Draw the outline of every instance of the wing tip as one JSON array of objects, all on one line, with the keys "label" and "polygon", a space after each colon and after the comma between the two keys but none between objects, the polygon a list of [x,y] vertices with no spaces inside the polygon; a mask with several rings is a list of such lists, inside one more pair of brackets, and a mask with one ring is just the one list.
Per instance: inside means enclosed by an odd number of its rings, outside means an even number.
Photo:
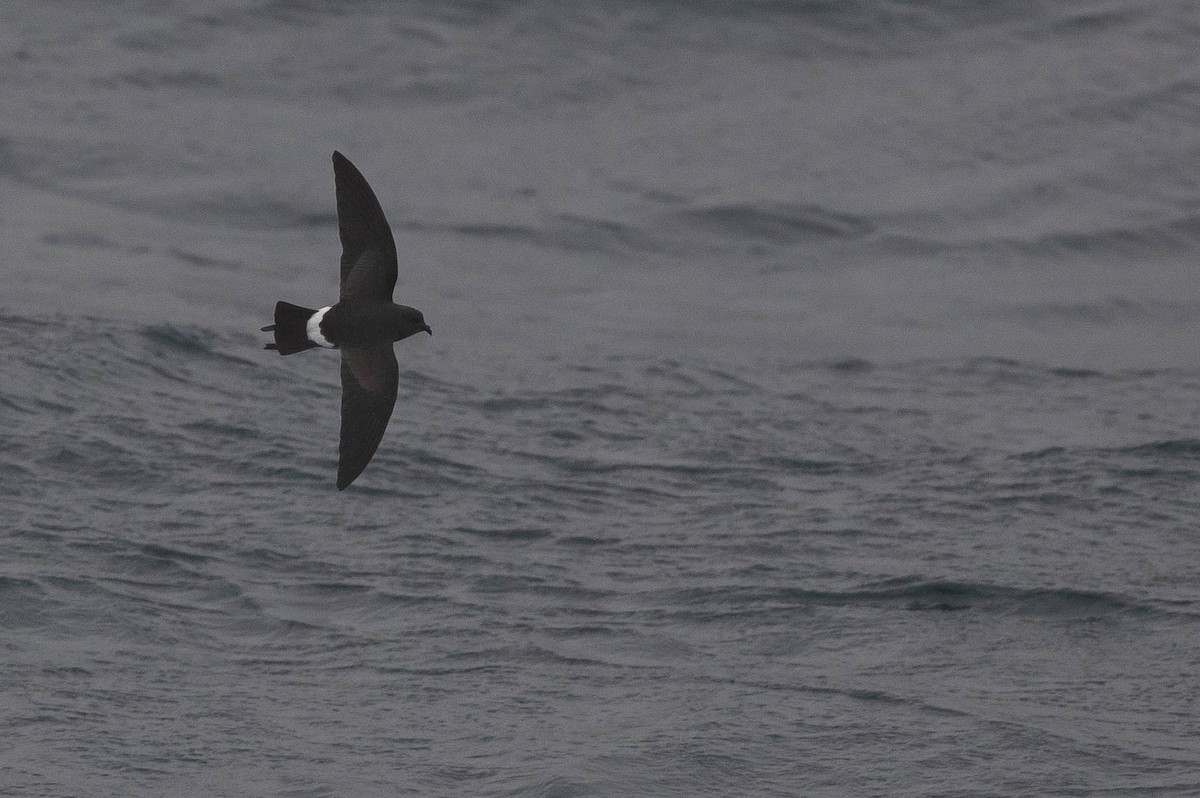
[{"label": "wing tip", "polygon": [[344,470],[340,469],[336,481],[336,487],[339,492],[344,490],[355,481],[365,468],[365,464],[364,467],[360,469],[355,473],[350,473],[350,470]]}]

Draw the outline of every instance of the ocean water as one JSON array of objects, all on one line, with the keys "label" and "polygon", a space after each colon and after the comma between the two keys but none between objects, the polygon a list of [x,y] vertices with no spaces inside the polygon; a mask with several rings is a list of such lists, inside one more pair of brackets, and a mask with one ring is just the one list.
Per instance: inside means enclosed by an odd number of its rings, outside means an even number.
[{"label": "ocean water", "polygon": [[[1200,8],[1181,0],[727,2],[352,2],[65,3],[10,2],[0,29],[0,275],[0,794],[16,796],[1190,796],[1200,791],[1200,44]],[[317,307],[336,298],[338,250],[330,153],[346,153],[375,186],[401,250],[397,300],[422,309],[436,334],[399,343],[400,398],[378,455],[350,490],[336,492],[338,357],[320,350],[284,359],[260,347],[277,298]]]}]

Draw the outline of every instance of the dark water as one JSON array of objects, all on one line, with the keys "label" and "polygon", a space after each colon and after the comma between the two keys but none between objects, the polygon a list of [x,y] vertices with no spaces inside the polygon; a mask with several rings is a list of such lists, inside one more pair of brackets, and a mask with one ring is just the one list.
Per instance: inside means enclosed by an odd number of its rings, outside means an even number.
[{"label": "dark water", "polygon": [[[0,30],[0,228],[5,246],[0,314],[0,795],[1127,796],[1200,794],[1200,595],[1200,277],[1200,11],[1187,2],[604,3],[572,10],[554,3],[13,3]],[[338,245],[329,154],[337,147],[355,160],[378,191],[402,251],[398,299],[423,309],[436,336],[402,342],[398,409],[375,461],[349,491],[335,492],[338,360],[324,351],[284,359],[259,348],[276,298],[317,307],[335,298]]]}]

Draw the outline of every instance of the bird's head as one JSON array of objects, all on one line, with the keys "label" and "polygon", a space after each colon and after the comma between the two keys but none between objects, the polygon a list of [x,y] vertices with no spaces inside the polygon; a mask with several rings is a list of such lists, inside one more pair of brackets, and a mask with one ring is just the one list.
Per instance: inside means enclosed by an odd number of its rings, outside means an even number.
[{"label": "bird's head", "polygon": [[394,340],[398,341],[420,332],[425,332],[432,335],[432,330],[425,320],[422,313],[414,308],[403,306],[398,306],[399,310],[396,320],[396,332]]}]

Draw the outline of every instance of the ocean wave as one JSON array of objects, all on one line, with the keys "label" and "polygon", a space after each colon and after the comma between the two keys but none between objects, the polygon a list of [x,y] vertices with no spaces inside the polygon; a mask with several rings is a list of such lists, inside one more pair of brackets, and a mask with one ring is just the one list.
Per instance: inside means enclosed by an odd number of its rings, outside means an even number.
[{"label": "ocean wave", "polygon": [[258,367],[261,363],[233,352],[243,350],[243,341],[236,341],[226,333],[194,325],[180,325],[165,322],[142,326],[139,331],[144,340],[152,347],[147,354],[156,359],[169,352],[170,356],[192,359],[212,360],[249,367]]},{"label": "ocean wave", "polygon": [[44,613],[48,609],[46,592],[37,581],[28,578],[0,575],[0,628],[12,630],[24,627],[36,627],[44,622]]},{"label": "ocean wave", "polygon": [[741,202],[702,207],[675,213],[669,217],[699,232],[754,243],[770,245],[790,245],[827,240],[862,239],[874,231],[875,225],[865,218],[835,211],[818,205],[803,205],[774,202]]},{"label": "ocean wave", "polygon": [[1192,438],[1181,438],[1156,441],[1114,450],[1120,453],[1151,457],[1188,460],[1200,459],[1200,439]]},{"label": "ocean wave", "polygon": [[930,361],[925,364],[913,364],[917,369],[926,364],[933,372],[975,379],[986,379],[997,385],[1009,382],[1015,385],[1025,385],[1035,382],[1062,384],[1078,381],[1114,382],[1131,381],[1154,376],[1153,370],[1136,374],[1120,371],[1106,371],[1099,369],[1057,365],[1029,360],[989,356],[978,357],[969,357],[959,361],[947,362]]},{"label": "ocean wave", "polygon": [[545,539],[552,535],[552,531],[544,528],[516,527],[518,528],[502,527],[481,528],[477,527],[457,527],[454,531],[459,533],[492,540],[499,540],[515,542],[531,541]]},{"label": "ocean wave", "polygon": [[1122,459],[1135,458],[1168,461],[1187,461],[1200,459],[1200,439],[1185,437],[1159,440],[1131,445],[1111,447],[1075,447],[1053,446],[1031,450],[1013,455],[1017,459],[1032,461],[1039,460],[1059,460],[1069,462],[1084,458],[1104,460],[1114,458]]},{"label": "ocean wave", "polygon": [[1168,216],[1144,223],[1046,231],[1034,227],[1024,236],[1019,231],[1000,236],[981,233],[971,237],[968,232],[957,238],[906,232],[904,220],[895,220],[877,237],[877,246],[883,251],[905,256],[926,257],[960,257],[966,255],[988,255],[1002,259],[1020,258],[1032,262],[1068,258],[1143,258],[1150,254],[1163,256],[1188,254],[1200,247],[1200,216],[1188,214],[1181,216]]},{"label": "ocean wave", "polygon": [[435,223],[415,221],[399,222],[398,228],[412,231],[440,233],[471,238],[484,238],[554,250],[577,252],[597,252],[607,254],[616,254],[653,250],[659,246],[651,236],[634,226],[608,219],[595,218],[574,214],[557,214],[549,217],[540,224],[503,222],[453,222]]},{"label": "ocean wave", "polygon": [[1048,255],[1077,255],[1134,256],[1145,257],[1147,253],[1176,254],[1193,252],[1200,243],[1200,217],[1190,214],[1185,216],[1160,220],[1150,224],[1104,227],[1079,231],[1060,231],[1043,234],[1026,240],[1010,239],[999,242],[1022,254],[1042,258]]},{"label": "ocean wave", "polygon": [[1050,24],[1028,25],[1027,32],[1054,39],[1063,36],[1089,35],[1136,22],[1138,15],[1133,6],[1085,6],[1080,8],[1060,7],[1046,10],[1052,15]]},{"label": "ocean wave", "polygon": [[500,221],[456,222],[400,221],[398,229],[486,239],[559,251],[599,253],[610,256],[627,256],[637,254],[663,254],[684,255],[698,249],[711,248],[715,242],[774,248],[859,239],[872,235],[876,227],[870,220],[816,206],[769,202],[745,202],[650,214],[649,218],[633,221],[560,213],[535,221],[518,222]]},{"label": "ocean wave", "polygon": [[878,471],[881,467],[874,463],[858,459],[836,460],[816,459],[782,455],[760,457],[755,463],[768,473],[782,472],[793,476],[800,475],[826,476],[844,474],[853,474],[860,475]]},{"label": "ocean wave", "polygon": [[730,585],[674,590],[663,596],[662,606],[702,606],[704,614],[733,615],[795,610],[804,608],[865,606],[918,612],[931,611],[968,611],[1033,616],[1098,619],[1130,614],[1198,614],[1200,607],[1147,603],[1118,593],[1063,587],[1025,587],[978,582],[901,577],[841,590]]},{"label": "ocean wave", "polygon": [[[197,468],[213,479],[212,469],[223,459],[214,447],[222,441],[230,458],[276,437],[264,435],[264,418],[249,411],[246,404],[247,385],[271,378],[274,372],[248,357],[251,337],[203,327],[165,323],[146,325],[87,317],[24,319],[10,315],[0,320],[0,345],[8,347],[5,368],[10,377],[0,407],[43,422],[15,429],[0,453],[0,468],[24,475],[11,487],[18,491],[32,490],[35,484],[72,484],[82,489],[141,485],[147,491],[193,478]],[[309,458],[292,456],[244,463],[251,470],[269,470],[272,461],[292,470],[303,469]]]},{"label": "ocean wave", "polygon": [[1099,301],[1020,303],[1010,307],[1006,312],[1031,324],[1054,322],[1080,323],[1107,326],[1122,323],[1154,323],[1182,324],[1193,320],[1200,315],[1200,303],[1187,303],[1164,301],[1142,301],[1119,297],[1112,297]]},{"label": "ocean wave", "polygon": [[93,86],[110,89],[124,83],[137,88],[150,90],[163,88],[175,90],[200,91],[215,91],[224,88],[225,84],[222,78],[217,74],[209,71],[189,69],[153,69],[146,66],[121,72],[111,76],[98,77],[93,80]]}]

